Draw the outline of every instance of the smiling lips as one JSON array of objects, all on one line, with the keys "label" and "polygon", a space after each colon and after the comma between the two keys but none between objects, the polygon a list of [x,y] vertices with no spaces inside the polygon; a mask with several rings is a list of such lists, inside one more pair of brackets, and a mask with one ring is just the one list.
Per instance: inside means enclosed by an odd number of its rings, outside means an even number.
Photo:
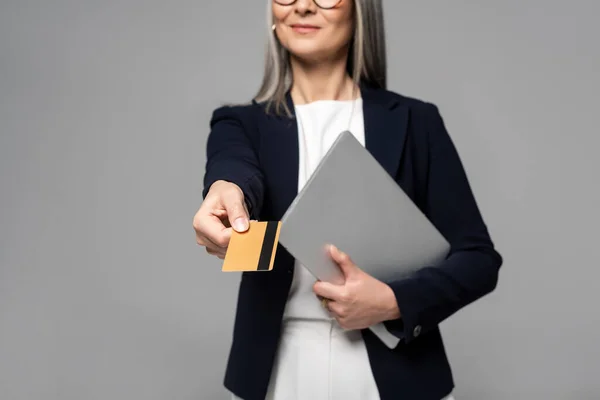
[{"label": "smiling lips", "polygon": [[292,24],[291,27],[295,32],[300,33],[312,33],[318,31],[320,28],[317,26],[306,24]]}]

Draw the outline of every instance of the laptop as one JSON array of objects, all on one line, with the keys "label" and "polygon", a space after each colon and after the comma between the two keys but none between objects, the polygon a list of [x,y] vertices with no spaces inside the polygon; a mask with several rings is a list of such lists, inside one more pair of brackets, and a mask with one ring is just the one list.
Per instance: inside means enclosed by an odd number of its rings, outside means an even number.
[{"label": "laptop", "polygon": [[348,255],[363,270],[383,282],[400,279],[425,266],[435,266],[445,259],[450,249],[449,243],[373,156],[349,131],[340,134],[282,218],[279,242],[319,280],[342,284],[344,280],[342,272],[326,253],[326,244],[333,244]]},{"label": "laptop", "polygon": [[[364,271],[383,282],[400,279],[425,266],[435,266],[445,259],[450,249],[448,242],[363,145],[347,130],[340,134],[282,218],[279,241],[316,279],[343,285],[344,277],[340,269],[326,252],[326,245],[333,244],[348,255]],[[382,322],[368,328],[389,348],[394,348],[400,340],[388,331]]]}]

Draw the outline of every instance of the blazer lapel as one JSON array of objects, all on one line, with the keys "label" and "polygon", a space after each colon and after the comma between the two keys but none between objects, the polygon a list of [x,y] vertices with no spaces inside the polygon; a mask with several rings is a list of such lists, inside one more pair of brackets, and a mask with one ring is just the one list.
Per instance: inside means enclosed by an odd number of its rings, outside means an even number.
[{"label": "blazer lapel", "polygon": [[298,141],[298,133],[293,102],[288,91],[286,98],[287,104],[292,114],[291,118],[284,115],[276,115],[272,112],[268,114],[262,113],[265,123],[258,125],[264,127],[264,138],[262,142],[261,161],[264,165],[264,169],[268,172],[267,177],[269,190],[278,193],[277,200],[273,205],[273,214],[270,218],[281,218],[298,193],[299,150]]},{"label": "blazer lapel", "polygon": [[[269,189],[279,194],[276,202],[273,206],[273,214],[270,218],[281,218],[298,193],[299,148],[298,143],[298,132],[293,101],[288,91],[286,98],[292,117],[261,113],[265,119],[264,124],[260,123],[265,129],[261,149],[260,157],[268,176],[268,185]],[[363,99],[363,110],[365,129],[365,147],[391,176],[395,178],[397,173],[405,142],[408,119],[408,108],[399,104],[398,99],[384,90],[361,86],[361,95]]]},{"label": "blazer lapel", "polygon": [[363,108],[365,128],[365,147],[391,176],[395,178],[398,170],[405,143],[408,119],[408,108],[400,104],[395,96],[391,95],[386,91],[382,89],[376,89],[363,86],[361,88],[361,95],[363,98]]}]

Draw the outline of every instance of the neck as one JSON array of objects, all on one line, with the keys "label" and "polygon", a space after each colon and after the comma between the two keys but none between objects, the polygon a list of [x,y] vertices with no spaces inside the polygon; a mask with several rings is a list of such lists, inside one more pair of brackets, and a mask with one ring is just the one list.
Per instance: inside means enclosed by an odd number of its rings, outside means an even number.
[{"label": "neck", "polygon": [[346,56],[337,61],[317,63],[309,63],[301,60],[291,55],[290,61],[293,77],[293,82],[291,90],[291,94],[296,104],[304,104],[320,100],[354,100],[357,96],[356,86],[346,71]]}]

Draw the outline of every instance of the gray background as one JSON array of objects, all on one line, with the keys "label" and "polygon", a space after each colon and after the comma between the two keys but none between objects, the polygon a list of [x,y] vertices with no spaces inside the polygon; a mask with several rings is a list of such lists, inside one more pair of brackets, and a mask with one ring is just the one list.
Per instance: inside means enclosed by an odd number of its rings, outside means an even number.
[{"label": "gray background", "polygon": [[[1,0],[0,15],[0,400],[40,399],[225,399],[221,383],[230,339],[238,275],[220,273],[220,264],[196,246],[190,221],[200,203],[208,119],[212,110],[223,102],[249,100],[258,86],[263,62],[264,1]],[[457,384],[456,399],[591,399],[600,397],[600,356],[597,282],[598,214],[598,129],[600,5],[597,1],[506,0],[499,2],[387,0],[385,4],[389,54],[390,89],[438,103],[461,154],[491,233],[505,260],[498,289],[492,295],[456,314],[442,325]]]}]

